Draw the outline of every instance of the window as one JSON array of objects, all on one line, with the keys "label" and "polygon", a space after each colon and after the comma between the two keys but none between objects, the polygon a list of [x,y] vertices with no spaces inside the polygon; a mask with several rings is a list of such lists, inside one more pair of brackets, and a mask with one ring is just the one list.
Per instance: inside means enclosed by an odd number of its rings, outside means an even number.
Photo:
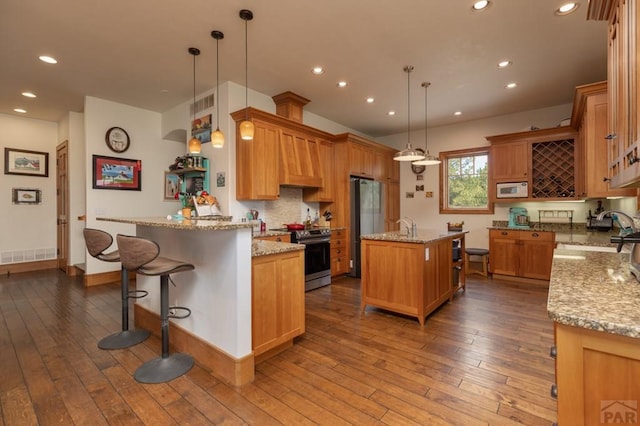
[{"label": "window", "polygon": [[467,149],[440,153],[442,178],[440,182],[440,213],[460,213],[493,214],[493,204],[489,202],[488,149],[484,148]]}]

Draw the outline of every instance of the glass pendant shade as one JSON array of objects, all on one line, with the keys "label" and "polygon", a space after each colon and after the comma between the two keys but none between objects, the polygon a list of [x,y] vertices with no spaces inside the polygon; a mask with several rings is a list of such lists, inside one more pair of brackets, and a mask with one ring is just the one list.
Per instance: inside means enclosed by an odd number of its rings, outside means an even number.
[{"label": "glass pendant shade", "polygon": [[215,132],[212,133],[211,138],[212,142],[212,146],[215,148],[222,148],[224,145],[224,135],[220,130],[218,127]]},{"label": "glass pendant shade", "polygon": [[252,140],[254,136],[255,128],[254,124],[250,121],[249,120],[245,120],[240,123],[239,128],[242,141],[243,140]]},{"label": "glass pendant shade", "polygon": [[410,73],[413,71],[414,67],[410,65],[405,66],[403,70],[407,73],[407,88],[408,96],[407,100],[408,105],[407,112],[407,139],[408,137],[407,145],[405,149],[400,151],[395,154],[393,159],[396,161],[412,161],[421,160],[425,158],[423,154],[412,147],[410,140],[410,118],[411,114],[410,103]]},{"label": "glass pendant shade", "polygon": [[242,9],[239,13],[240,18],[245,21],[245,109],[245,120],[241,122],[239,127],[241,139],[246,141],[253,140],[255,127],[248,117],[248,28],[248,21],[253,20],[253,13],[247,9]]},{"label": "glass pendant shade", "polygon": [[[196,108],[196,96],[195,92],[196,72],[196,56],[200,55],[200,50],[196,48],[192,47],[187,50],[193,57],[193,106],[192,104],[193,112],[193,122],[191,123],[192,133],[195,120]],[[188,142],[188,153],[193,154],[201,154],[201,141],[193,136]]]},{"label": "glass pendant shade", "polygon": [[188,152],[191,154],[200,154],[201,152],[201,143],[199,139],[195,137],[193,137],[189,140],[188,147]]}]

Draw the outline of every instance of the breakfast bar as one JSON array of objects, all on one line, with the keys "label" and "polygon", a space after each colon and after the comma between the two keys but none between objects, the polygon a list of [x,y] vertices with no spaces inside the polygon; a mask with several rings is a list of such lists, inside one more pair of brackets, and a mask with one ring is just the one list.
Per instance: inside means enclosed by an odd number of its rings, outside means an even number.
[{"label": "breakfast bar", "polygon": [[[252,381],[254,376],[254,360],[252,348],[252,295],[251,268],[253,252],[264,250],[264,245],[252,245],[251,224],[204,220],[177,220],[162,218],[97,218],[101,220],[136,225],[136,235],[158,242],[161,256],[189,262],[195,265],[195,270],[182,273],[174,278],[176,285],[170,287],[170,305],[185,306],[191,310],[191,315],[185,319],[171,320],[171,344],[181,351],[189,353],[200,363],[211,369],[214,374],[235,385],[240,385]],[[136,300],[134,308],[136,326],[156,332],[159,323],[160,291],[158,278],[137,274],[137,289],[147,291],[149,296]],[[282,245],[280,251],[294,245]],[[305,246],[291,247],[300,250]]]}]

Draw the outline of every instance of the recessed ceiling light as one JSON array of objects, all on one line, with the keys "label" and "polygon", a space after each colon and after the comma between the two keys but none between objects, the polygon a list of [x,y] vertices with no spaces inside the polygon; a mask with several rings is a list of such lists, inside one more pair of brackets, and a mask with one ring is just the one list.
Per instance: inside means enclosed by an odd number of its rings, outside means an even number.
[{"label": "recessed ceiling light", "polygon": [[30,92],[22,92],[22,95],[29,98],[36,98],[36,95],[34,93]]},{"label": "recessed ceiling light", "polygon": [[28,112],[24,109],[20,108],[14,108],[13,112],[14,111],[20,113],[25,113]]},{"label": "recessed ceiling light", "polygon": [[394,116],[396,114],[395,111],[392,110],[388,112],[389,117],[390,116]]},{"label": "recessed ceiling light", "polygon": [[477,11],[485,10],[490,4],[490,1],[486,0],[480,0],[482,1],[477,1],[473,4],[472,9],[472,10]]},{"label": "recessed ceiling light", "polygon": [[169,90],[167,89],[162,89],[161,88],[160,93],[165,94],[169,92]]},{"label": "recessed ceiling light", "polygon": [[509,66],[513,63],[512,62],[508,60],[504,60],[498,63],[498,65],[499,68],[504,68]]},{"label": "recessed ceiling light", "polygon": [[512,83],[508,83],[505,87],[505,88],[510,89],[514,88],[518,86],[518,84],[514,82],[510,82]]},{"label": "recessed ceiling light", "polygon": [[347,82],[345,81],[339,81],[337,84],[337,85],[339,88],[343,88],[347,86]]},{"label": "recessed ceiling light", "polygon": [[454,111],[454,116],[458,116],[462,115],[462,112],[460,111],[456,111],[455,113]]},{"label": "recessed ceiling light", "polygon": [[40,58],[39,59],[44,62],[51,64],[56,64],[57,62],[58,61],[54,58],[49,56],[43,55],[38,57]]},{"label": "recessed ceiling light", "polygon": [[579,7],[579,3],[569,2],[559,7],[555,12],[556,15],[566,15],[571,13],[575,11]]},{"label": "recessed ceiling light", "polygon": [[320,75],[324,73],[325,71],[323,67],[317,66],[312,69],[312,73],[316,75]]},{"label": "recessed ceiling light", "polygon": [[366,100],[367,103],[372,103],[374,102],[374,98],[372,97],[368,97]]}]

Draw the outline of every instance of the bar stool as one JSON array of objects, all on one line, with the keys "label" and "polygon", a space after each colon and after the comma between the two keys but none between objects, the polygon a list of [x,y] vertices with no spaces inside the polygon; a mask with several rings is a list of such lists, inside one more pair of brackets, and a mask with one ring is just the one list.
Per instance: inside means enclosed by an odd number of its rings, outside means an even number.
[{"label": "bar stool", "polygon": [[[129,330],[129,320],[128,299],[131,298],[137,299],[145,296],[149,293],[139,290],[129,291],[129,283],[128,270],[122,267],[121,272],[122,331],[117,333],[112,334],[98,341],[98,348],[109,350],[126,348],[140,343],[148,338],[150,334],[148,330],[137,329]],[[109,233],[97,229],[85,228],[83,232],[86,245],[88,252],[93,257],[106,262],[120,262],[120,255],[118,249],[105,254],[105,251],[113,244],[113,238]]]},{"label": "bar stool", "polygon": [[[487,277],[488,275],[489,250],[481,248],[465,248],[465,270],[467,275],[474,274],[478,274]],[[469,269],[470,256],[481,256],[482,270],[473,269]]]},{"label": "bar stool", "polygon": [[[169,307],[169,274],[187,271],[195,269],[194,265],[166,258],[159,257],[160,249],[156,242],[139,237],[117,234],[117,241],[123,266],[128,269],[135,270],[138,274],[150,276],[160,276],[160,293],[161,303],[160,314],[161,322],[162,356],[146,362],[135,371],[134,378],[140,383],[163,383],[174,379],[186,373],[192,368],[194,361],[190,355],[181,353],[169,354],[169,318],[186,319],[191,313],[190,309],[183,307]],[[176,309],[187,312],[183,315],[175,314]]]}]

